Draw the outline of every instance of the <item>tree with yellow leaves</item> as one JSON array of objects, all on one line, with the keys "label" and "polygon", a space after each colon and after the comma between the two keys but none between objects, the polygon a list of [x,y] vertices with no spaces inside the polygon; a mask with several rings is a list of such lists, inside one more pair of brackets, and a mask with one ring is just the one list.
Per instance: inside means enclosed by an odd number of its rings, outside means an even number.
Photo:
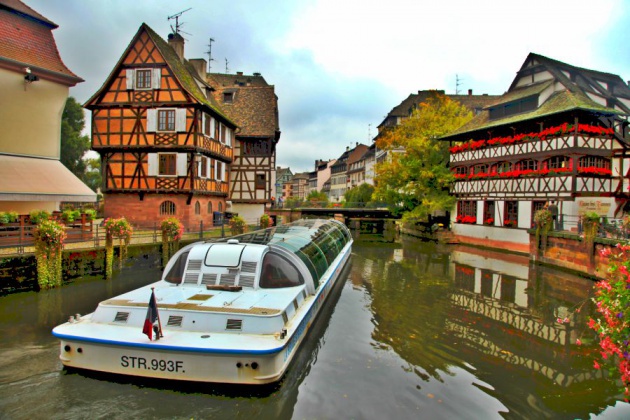
[{"label": "tree with yellow leaves", "polygon": [[391,211],[397,214],[402,213],[405,219],[424,219],[430,214],[438,210],[450,210],[454,204],[455,198],[449,194],[449,188],[454,178],[448,167],[449,151],[447,142],[437,140],[463,125],[473,117],[466,107],[442,94],[435,92],[413,112],[411,116],[395,127],[386,131],[377,141],[377,148],[388,151],[388,159],[376,166],[376,188],[373,196],[378,200],[386,202]]}]

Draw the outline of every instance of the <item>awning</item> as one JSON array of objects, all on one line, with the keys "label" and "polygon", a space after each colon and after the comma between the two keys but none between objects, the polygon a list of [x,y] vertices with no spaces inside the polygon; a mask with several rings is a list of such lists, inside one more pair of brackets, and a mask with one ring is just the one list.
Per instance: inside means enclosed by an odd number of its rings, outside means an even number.
[{"label": "awning", "polygon": [[41,158],[0,155],[0,201],[55,201],[78,202],[96,202],[96,194],[80,180],[58,160]]}]

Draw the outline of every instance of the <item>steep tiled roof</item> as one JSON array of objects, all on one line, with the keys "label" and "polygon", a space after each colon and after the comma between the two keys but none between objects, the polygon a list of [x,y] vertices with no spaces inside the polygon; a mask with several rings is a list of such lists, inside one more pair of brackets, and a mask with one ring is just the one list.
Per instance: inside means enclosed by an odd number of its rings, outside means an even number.
[{"label": "steep tiled roof", "polygon": [[[600,104],[589,97],[587,93],[595,93],[606,96],[612,96],[611,92],[607,93],[600,89],[593,89],[594,79],[606,81],[611,87],[615,85],[620,97],[630,98],[630,90],[620,77],[606,73],[583,69],[565,64],[536,54],[530,54],[525,62],[526,64],[534,60],[555,78],[521,87],[516,87],[519,77],[537,67],[522,67],[509,90],[496,103],[503,104],[527,97],[532,95],[539,94],[556,82],[562,83],[566,90],[556,91],[537,108],[531,111],[512,115],[490,121],[489,111],[485,110],[463,126],[443,137],[442,140],[465,140],[468,134],[501,126],[539,119],[569,111],[578,110],[609,114],[623,114],[623,112]],[[588,86],[580,86],[579,79],[589,81]],[[574,73],[572,77],[567,77],[566,72]]]},{"label": "steep tiled roof", "polygon": [[201,89],[200,85],[206,85],[205,81],[201,80],[198,76],[196,71],[188,60],[181,60],[172,47],[144,22],[138,30],[136,34],[132,39],[122,55],[101,87],[84,105],[90,110],[94,102],[109,85],[130,49],[133,47],[144,30],[157,48],[181,85],[183,89],[191,95],[195,101],[210,108],[227,123],[233,126],[237,125],[230,119],[212,97],[208,98]]},{"label": "steep tiled roof", "polygon": [[83,80],[66,67],[59,54],[52,32],[56,25],[17,0],[0,0],[0,61],[14,66],[29,67],[41,77],[53,76],[64,81],[65,84],[74,85]]},{"label": "steep tiled roof", "polygon": [[213,85],[224,87],[247,86],[253,86],[264,87],[269,86],[268,84],[262,75],[258,73],[251,75],[247,75],[240,73],[235,74],[215,73],[208,74],[208,79],[213,81]]},{"label": "steep tiled roof", "polygon": [[408,117],[413,109],[417,108],[419,104],[427,101],[432,95],[441,94],[459,102],[470,110],[482,109],[496,102],[500,97],[500,95],[473,95],[472,93],[467,95],[446,95],[443,90],[422,90],[415,94],[411,94],[404,100],[390,111],[385,119],[379,125],[379,127],[383,126],[388,119],[392,117],[399,117],[404,118]]},{"label": "steep tiled roof", "polygon": [[224,117],[230,118],[222,110],[214,100],[208,99],[199,86],[196,80],[196,72],[193,66],[186,60],[182,61],[172,47],[145,23],[143,23],[139,32],[144,28],[161,53],[176,77],[180,82],[185,90],[189,93],[200,103],[206,105]]},{"label": "steep tiled roof", "polygon": [[[208,75],[208,82],[215,90],[213,94],[214,98],[221,106],[225,113],[240,126],[236,136],[243,137],[270,137],[275,138],[279,132],[277,108],[277,98],[274,85],[268,85],[262,76],[235,75],[217,74],[213,73]],[[232,93],[232,102],[223,102],[224,93]]]},{"label": "steep tiled roof", "polygon": [[0,8],[6,8],[11,9],[19,13],[29,16],[38,20],[54,28],[58,28],[58,25],[51,21],[28,6],[19,0],[0,0]]}]

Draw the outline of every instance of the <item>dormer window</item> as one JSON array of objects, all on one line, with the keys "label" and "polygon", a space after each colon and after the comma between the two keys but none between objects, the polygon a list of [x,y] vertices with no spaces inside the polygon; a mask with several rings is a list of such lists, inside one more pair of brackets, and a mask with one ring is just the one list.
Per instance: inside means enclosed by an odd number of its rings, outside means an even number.
[{"label": "dormer window", "polygon": [[234,93],[232,92],[224,92],[223,95],[223,102],[226,103],[233,103],[234,95]]},{"label": "dormer window", "polygon": [[496,105],[489,109],[489,119],[493,120],[502,118],[517,114],[535,110],[538,106],[538,95],[536,95]]}]

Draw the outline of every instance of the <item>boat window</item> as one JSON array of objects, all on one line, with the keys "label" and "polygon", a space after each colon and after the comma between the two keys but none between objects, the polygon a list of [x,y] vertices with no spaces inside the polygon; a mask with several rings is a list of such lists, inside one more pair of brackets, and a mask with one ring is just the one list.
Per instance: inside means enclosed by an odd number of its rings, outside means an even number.
[{"label": "boat window", "polygon": [[189,252],[183,252],[178,258],[164,278],[164,280],[170,283],[176,284],[180,284],[182,281],[184,271],[186,264],[188,258]]},{"label": "boat window", "polygon": [[263,264],[259,286],[262,288],[279,288],[292,287],[304,284],[304,280],[297,268],[290,261],[279,255],[270,252],[265,255],[263,259]]},{"label": "boat window", "polygon": [[236,244],[227,244],[221,243],[219,244],[215,244],[210,247],[205,258],[205,265],[208,266],[233,267],[239,266],[242,252],[246,245]]}]

